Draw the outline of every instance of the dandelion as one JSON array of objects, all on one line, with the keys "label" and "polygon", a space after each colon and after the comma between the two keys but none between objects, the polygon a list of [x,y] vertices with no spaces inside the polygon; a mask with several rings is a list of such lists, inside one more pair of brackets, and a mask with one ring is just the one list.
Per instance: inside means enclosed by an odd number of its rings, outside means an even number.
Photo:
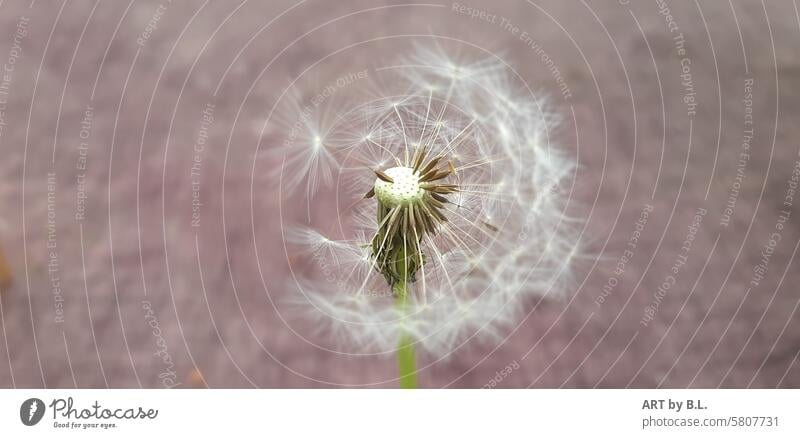
[{"label": "dandelion", "polygon": [[[438,359],[471,339],[502,339],[507,328],[522,317],[527,297],[558,295],[565,291],[578,249],[578,220],[567,214],[568,190],[575,173],[575,163],[549,141],[553,119],[522,83],[515,84],[511,70],[496,58],[460,63],[440,52],[422,50],[399,67],[386,72],[398,89],[340,111],[326,133],[323,151],[299,144],[284,169],[294,183],[301,178],[316,181],[339,181],[342,204],[337,229],[348,237],[337,241],[325,233],[334,226],[298,227],[291,232],[292,242],[306,246],[313,257],[324,261],[326,274],[313,270],[299,284],[299,300],[326,333],[364,352],[397,353],[401,387],[416,387],[416,350]],[[311,175],[317,168],[297,159],[299,153],[310,149],[310,160],[324,153],[333,175]]]}]

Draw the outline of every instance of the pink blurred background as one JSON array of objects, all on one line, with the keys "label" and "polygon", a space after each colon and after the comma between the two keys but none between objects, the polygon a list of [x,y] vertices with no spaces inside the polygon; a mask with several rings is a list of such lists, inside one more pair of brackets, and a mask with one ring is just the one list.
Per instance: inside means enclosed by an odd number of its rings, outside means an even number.
[{"label": "pink blurred background", "polygon": [[[396,387],[394,357],[366,355],[334,343],[286,306],[295,254],[284,248],[283,227],[306,218],[306,199],[280,193],[275,172],[281,158],[269,152],[281,143],[287,113],[266,119],[288,84],[300,76],[309,98],[337,78],[366,69],[370,77],[416,46],[437,42],[455,52],[487,51],[501,56],[561,117],[553,138],[579,162],[571,199],[587,218],[584,236],[590,254],[574,273],[574,289],[565,300],[530,302],[526,318],[500,343],[469,342],[441,360],[420,356],[422,387],[614,387],[795,387],[800,386],[797,246],[800,241],[800,212],[796,198],[774,246],[770,247],[798,158],[800,102],[800,21],[794,1],[669,2],[653,1],[509,1],[414,4],[386,1],[227,2],[171,1],[95,2],[0,1],[0,62],[5,63],[0,152],[0,243],[12,280],[1,283],[0,387]],[[698,208],[707,211],[674,285],[659,299],[655,295],[674,264]],[[623,273],[614,273],[644,208],[654,208]],[[336,211],[328,191],[314,202],[316,218]],[[772,252],[758,286],[751,284],[766,245]],[[542,47],[538,51],[491,16],[503,18]],[[753,127],[747,164],[740,166],[743,137]],[[733,188],[740,188],[729,222],[724,216]],[[343,87],[336,98],[344,100],[367,82]],[[682,84],[682,59],[688,59],[692,84]],[[199,226],[192,226],[193,194],[198,200]],[[204,133],[205,148],[198,154],[193,148]],[[685,41],[686,54],[678,54],[677,35]],[[200,183],[193,189],[193,160]],[[513,371],[498,380],[498,372],[508,366]],[[752,79],[751,103],[745,98]],[[752,109],[752,126],[744,121]]]}]

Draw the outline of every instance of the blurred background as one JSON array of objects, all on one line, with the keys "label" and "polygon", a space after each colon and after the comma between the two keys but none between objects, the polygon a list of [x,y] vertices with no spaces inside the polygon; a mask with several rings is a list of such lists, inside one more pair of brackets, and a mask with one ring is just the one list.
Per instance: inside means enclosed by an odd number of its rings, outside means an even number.
[{"label": "blurred background", "polygon": [[[795,191],[800,170],[800,18],[795,1],[463,1],[417,4],[388,1],[76,1],[0,0],[0,323],[0,387],[397,387],[394,357],[362,354],[334,343],[286,306],[295,254],[283,244],[286,224],[306,218],[306,199],[282,195],[275,171],[282,159],[275,152],[293,115],[280,104],[289,92],[301,105],[341,78],[357,77],[332,92],[337,101],[364,87],[380,87],[380,70],[420,45],[438,44],[456,53],[482,51],[499,55],[560,117],[552,138],[579,163],[570,198],[586,217],[584,236],[590,255],[574,274],[574,288],[565,299],[533,302],[501,343],[469,342],[440,361],[421,355],[420,387],[797,387],[800,383],[800,266],[795,258],[800,238],[800,198]],[[316,214],[335,211],[331,193],[320,193]],[[302,85],[299,97],[286,90],[292,82]]]}]

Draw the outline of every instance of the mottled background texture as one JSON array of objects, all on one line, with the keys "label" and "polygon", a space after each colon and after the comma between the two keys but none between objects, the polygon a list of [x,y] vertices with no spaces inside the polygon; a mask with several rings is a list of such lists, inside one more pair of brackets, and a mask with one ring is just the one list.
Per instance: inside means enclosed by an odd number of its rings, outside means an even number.
[{"label": "mottled background texture", "polygon": [[[464,9],[453,3],[410,4],[397,1],[90,1],[0,0],[0,80],[0,246],[5,259],[0,261],[0,387],[397,387],[392,356],[361,355],[328,339],[286,305],[295,254],[284,246],[283,229],[308,215],[305,196],[282,197],[275,173],[281,158],[269,152],[280,144],[290,112],[267,116],[289,84],[297,78],[310,96],[341,76],[365,70],[371,79],[380,79],[379,70],[418,45],[438,44],[455,53],[487,52],[502,57],[560,117],[551,137],[579,162],[569,201],[586,219],[583,237],[587,250],[566,299],[530,302],[524,320],[500,343],[469,342],[442,360],[421,356],[421,387],[481,387],[491,382],[504,387],[800,387],[800,319],[798,315],[800,267],[795,257],[800,239],[800,197],[792,194],[791,176],[800,158],[800,21],[794,0],[667,1],[463,0]],[[192,226],[192,165],[206,107],[214,105],[206,146],[199,158],[199,227]],[[653,209],[622,272],[615,272],[643,209]],[[335,213],[331,193],[322,192],[312,212],[316,218]],[[706,211],[689,252],[680,249],[699,208]],[[680,255],[688,258],[665,293],[657,292]],[[339,100],[360,87],[381,87],[372,80],[337,90]],[[496,373],[509,365],[513,372],[499,380]]]}]

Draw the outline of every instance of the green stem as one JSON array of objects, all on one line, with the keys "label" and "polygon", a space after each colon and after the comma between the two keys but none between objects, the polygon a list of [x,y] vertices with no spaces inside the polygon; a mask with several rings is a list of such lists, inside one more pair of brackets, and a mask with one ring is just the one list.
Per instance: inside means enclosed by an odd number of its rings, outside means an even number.
[{"label": "green stem", "polygon": [[[400,379],[400,387],[404,389],[413,389],[417,388],[417,374],[415,353],[413,339],[407,332],[402,332],[400,338],[397,354],[399,375]],[[405,313],[408,303],[408,286],[406,281],[394,283],[393,289],[396,297],[396,304],[401,311]]]}]

